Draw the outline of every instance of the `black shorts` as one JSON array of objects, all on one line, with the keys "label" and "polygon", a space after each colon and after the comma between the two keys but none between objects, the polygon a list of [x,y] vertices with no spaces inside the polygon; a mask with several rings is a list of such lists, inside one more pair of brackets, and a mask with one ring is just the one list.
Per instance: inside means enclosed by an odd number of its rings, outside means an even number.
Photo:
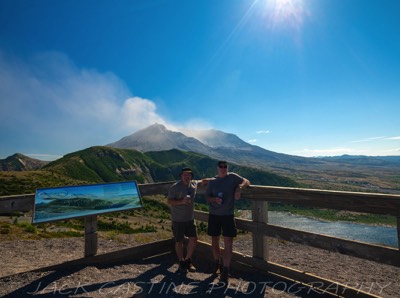
[{"label": "black shorts", "polygon": [[221,234],[221,229],[222,231],[222,235],[225,237],[236,237],[237,235],[237,231],[235,222],[234,215],[225,215],[221,216],[217,215],[209,214],[208,223],[208,231],[207,231],[209,236],[220,236]]},{"label": "black shorts", "polygon": [[172,228],[174,237],[176,242],[182,242],[184,238],[184,236],[189,237],[197,237],[197,233],[196,226],[193,219],[192,221],[182,222],[172,222]]}]

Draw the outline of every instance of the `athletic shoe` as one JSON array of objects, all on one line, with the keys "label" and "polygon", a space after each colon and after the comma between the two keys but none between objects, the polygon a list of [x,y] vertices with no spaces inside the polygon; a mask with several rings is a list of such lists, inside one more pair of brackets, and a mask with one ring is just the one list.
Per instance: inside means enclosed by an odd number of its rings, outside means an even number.
[{"label": "athletic shoe", "polygon": [[195,272],[196,270],[196,266],[195,268],[191,261],[191,259],[188,259],[185,261],[186,265],[186,269],[190,272]]},{"label": "athletic shoe", "polygon": [[187,273],[187,266],[185,261],[181,261],[180,260],[179,265],[178,271],[181,273]]},{"label": "athletic shoe", "polygon": [[214,267],[213,274],[219,274],[223,271],[221,270],[222,268],[222,262],[221,264],[219,260],[218,260],[214,262]]},{"label": "athletic shoe", "polygon": [[224,267],[220,275],[219,282],[220,280],[220,282],[225,284],[225,286],[227,286],[229,282],[229,271],[228,267]]}]

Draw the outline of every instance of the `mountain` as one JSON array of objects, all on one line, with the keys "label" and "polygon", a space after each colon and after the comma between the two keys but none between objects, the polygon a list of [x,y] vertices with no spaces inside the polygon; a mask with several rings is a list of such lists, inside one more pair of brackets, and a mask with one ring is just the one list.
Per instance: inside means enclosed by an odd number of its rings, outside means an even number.
[{"label": "mountain", "polygon": [[245,142],[235,135],[216,130],[206,130],[196,131],[184,130],[185,134],[168,130],[165,126],[158,124],[154,124],[146,128],[138,131],[113,143],[106,145],[113,148],[132,149],[144,152],[177,149],[194,152],[207,155],[215,159],[222,159],[253,167],[267,167],[271,168],[284,166],[285,167],[289,164],[299,164],[308,165],[324,163],[323,160],[302,157],[273,152]]},{"label": "mountain", "polygon": [[227,133],[213,129],[205,130],[185,130],[184,128],[183,133],[187,136],[194,137],[206,145],[214,148],[217,147],[223,147],[240,149],[240,148],[244,149],[253,146],[245,142],[235,135],[230,133]]},{"label": "mountain", "polygon": [[141,152],[156,151],[163,151],[173,149],[177,149],[205,154],[209,152],[210,148],[198,140],[192,137],[188,137],[181,133],[167,130],[165,126],[158,124],[154,124],[144,129],[140,130],[113,143],[106,145],[110,147],[124,149],[133,149]]},{"label": "mountain", "polygon": [[[182,167],[191,167],[196,179],[207,177],[214,177],[216,174],[216,160],[204,155],[176,149],[165,151],[156,151],[145,153],[129,149],[118,149],[100,146],[96,146],[68,154],[61,158],[46,165],[43,170],[49,171],[75,179],[96,183],[135,180],[139,183],[147,183],[173,181],[179,178],[179,174]],[[300,186],[294,181],[286,177],[264,171],[232,164],[230,169],[247,178],[254,184],[264,185],[285,186]]]},{"label": "mountain", "polygon": [[231,163],[253,168],[293,179],[304,186],[310,188],[336,190],[391,193],[400,194],[400,180],[395,177],[400,177],[399,157],[386,157],[350,156],[318,158],[302,157],[274,152],[245,142],[235,135],[216,130],[203,130],[199,131],[187,130],[180,132],[174,132],[159,124],[155,124],[150,126],[107,146],[114,148],[128,148],[141,151],[146,154],[163,150],[171,150],[172,148],[204,154],[213,159],[224,159]]},{"label": "mountain", "polygon": [[36,170],[41,168],[49,162],[31,158],[19,153],[15,154],[10,156],[5,159],[0,159],[0,171],[25,171]]}]

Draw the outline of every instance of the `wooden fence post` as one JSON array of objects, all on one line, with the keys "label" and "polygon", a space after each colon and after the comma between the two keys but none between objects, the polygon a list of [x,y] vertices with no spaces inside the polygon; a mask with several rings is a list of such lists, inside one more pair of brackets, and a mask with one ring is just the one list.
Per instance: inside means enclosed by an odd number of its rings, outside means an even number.
[{"label": "wooden fence post", "polygon": [[264,234],[259,232],[260,226],[268,223],[268,203],[265,201],[252,201],[252,219],[257,225],[257,231],[252,233],[253,243],[253,257],[267,261],[269,257],[268,248],[267,237],[263,235]]},{"label": "wooden fence post", "polygon": [[93,256],[97,254],[97,215],[91,215],[93,216],[89,216],[85,217],[85,249],[84,256],[87,257]]},{"label": "wooden fence post", "polygon": [[400,249],[400,215],[398,216],[397,217],[397,230],[398,246],[399,251]]}]

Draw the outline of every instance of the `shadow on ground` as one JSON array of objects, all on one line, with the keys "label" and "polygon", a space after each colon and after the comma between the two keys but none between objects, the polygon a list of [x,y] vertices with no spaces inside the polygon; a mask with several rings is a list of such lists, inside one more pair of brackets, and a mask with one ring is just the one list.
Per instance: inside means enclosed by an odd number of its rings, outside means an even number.
[{"label": "shadow on ground", "polygon": [[228,286],[218,282],[218,277],[211,273],[210,265],[204,259],[194,260],[197,265],[197,272],[185,274],[176,273],[175,256],[171,253],[141,260],[133,260],[129,262],[90,266],[71,266],[67,268],[62,267],[50,271],[37,270],[0,278],[0,293],[6,297],[27,297],[31,296],[38,297],[178,297],[191,295],[195,297],[203,295],[207,297],[287,297],[332,297],[331,295],[319,293],[315,290],[293,282],[284,281],[276,277],[254,271],[254,273],[244,273],[233,271]]}]

